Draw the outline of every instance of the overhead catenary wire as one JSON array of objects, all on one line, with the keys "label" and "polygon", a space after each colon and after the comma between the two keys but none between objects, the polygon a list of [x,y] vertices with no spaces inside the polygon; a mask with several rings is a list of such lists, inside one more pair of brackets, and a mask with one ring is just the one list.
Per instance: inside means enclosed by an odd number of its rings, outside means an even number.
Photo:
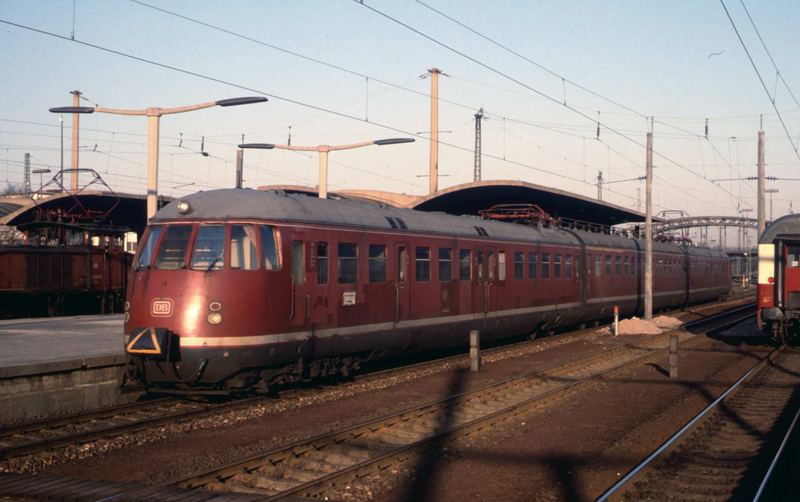
[{"label": "overhead catenary wire", "polygon": [[796,156],[800,161],[800,154],[781,114],[777,107],[774,97],[770,94],[769,90],[742,37],[724,1],[725,0],[719,0],[733,29],[749,60],[757,76],[775,111]]},{"label": "overhead catenary wire", "polygon": [[[387,124],[372,121],[366,122],[363,118],[309,103],[304,102],[226,80],[164,63],[78,39],[73,39],[56,33],[0,18],[0,23],[70,42],[129,59],[198,78],[259,94],[299,106],[315,110],[355,121],[368,123],[372,125],[425,140],[429,139],[424,136]],[[485,157],[504,161],[517,166],[587,185],[592,186],[592,184],[580,179],[520,162],[485,154]],[[439,141],[439,144],[461,151],[472,153],[472,148]],[[632,200],[636,199],[624,193],[608,191],[617,195]]]},{"label": "overhead catenary wire", "polygon": [[[454,53],[480,66],[529,90],[537,95],[544,97],[554,103],[560,105],[593,123],[596,119],[568,104],[536,88],[472,56],[451,46],[420,30],[378,9],[367,4],[361,0],[353,0],[358,4],[380,16],[385,18]],[[736,195],[724,188],[711,182],[708,178],[686,167],[669,157],[654,150],[653,154],[675,166],[680,168],[687,172],[734,196]],[[600,123],[605,129],[645,149],[644,144],[601,122]]]}]

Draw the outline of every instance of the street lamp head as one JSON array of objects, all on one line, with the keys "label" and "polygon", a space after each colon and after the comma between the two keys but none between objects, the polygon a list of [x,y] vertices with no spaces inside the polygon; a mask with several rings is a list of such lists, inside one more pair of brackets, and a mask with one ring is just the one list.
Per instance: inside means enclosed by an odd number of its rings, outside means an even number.
[{"label": "street lamp head", "polygon": [[223,107],[242,105],[264,102],[268,101],[268,97],[258,96],[253,97],[243,97],[226,99],[215,101],[216,105]]},{"label": "street lamp head", "polygon": [[373,144],[378,145],[389,145],[394,144],[414,142],[416,140],[412,138],[390,138],[386,139],[382,139],[373,141]]},{"label": "street lamp head", "polygon": [[89,114],[95,112],[95,108],[91,107],[81,107],[67,106],[65,107],[58,107],[50,108],[48,112],[55,113],[76,113]]},{"label": "street lamp head", "polygon": [[44,168],[46,169],[33,169],[31,172],[34,174],[41,174],[50,173],[52,169],[48,169]]},{"label": "street lamp head", "polygon": [[239,144],[237,148],[244,149],[271,149],[275,148],[275,144],[259,143],[248,143],[244,144]]}]

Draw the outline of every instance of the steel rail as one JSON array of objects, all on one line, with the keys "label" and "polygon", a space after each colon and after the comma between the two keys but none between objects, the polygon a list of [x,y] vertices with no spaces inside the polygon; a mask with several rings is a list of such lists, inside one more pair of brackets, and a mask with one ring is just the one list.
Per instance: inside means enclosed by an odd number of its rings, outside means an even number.
[{"label": "steel rail", "polygon": [[772,474],[782,455],[786,445],[794,431],[800,416],[800,409],[798,409],[794,416],[792,421],[766,473],[753,499],[753,502],[758,502],[761,498],[772,475]]},{"label": "steel rail", "polygon": [[[478,409],[477,418],[469,417],[469,410],[465,408],[463,415],[468,417],[460,424],[441,430],[439,422],[434,422],[435,428],[428,436],[357,462],[347,467],[286,489],[282,489],[268,500],[279,500],[287,497],[308,494],[319,497],[321,487],[368,472],[377,465],[383,466],[395,458],[412,455],[415,450],[431,446],[461,433],[486,427],[488,423],[512,416],[515,412],[555,396],[563,395],[566,390],[592,381],[608,373],[619,370],[637,362],[659,356],[667,347],[653,348],[652,346],[685,329],[713,323],[740,314],[743,309],[753,310],[752,304],[690,323],[679,328],[621,345],[611,350],[598,350],[589,355],[562,365],[554,364],[548,368],[532,371],[466,392],[413,407],[343,429],[300,441],[199,473],[166,483],[167,485],[195,488],[222,483],[238,475],[253,473],[261,467],[273,466],[288,459],[302,456],[308,452],[314,452],[331,445],[343,444],[345,440],[358,438],[402,422],[411,423],[406,417],[421,417],[422,422],[436,416],[434,412],[441,409],[452,410],[459,404],[484,400],[493,397],[496,402],[501,402],[502,407],[484,414]],[[587,362],[593,359],[608,360],[610,354],[617,352],[623,355],[625,350],[646,350],[644,354],[638,355],[571,381],[509,405],[502,404],[503,398],[490,393],[504,387],[511,389],[506,397],[514,397],[512,384],[539,378],[539,386],[555,380],[547,374],[570,369],[587,367]],[[753,315],[749,313],[723,325],[710,328],[707,333],[724,329]],[[698,340],[704,339],[697,336],[689,339]],[[395,432],[405,433],[402,429]]]},{"label": "steel rail", "polygon": [[722,394],[682,427],[641,462],[631,469],[619,480],[599,496],[595,501],[600,502],[605,502],[625,488],[648,467],[656,460],[669,451],[681,441],[687,438],[689,432],[695,430],[696,426],[730,396],[764,369],[782,351],[785,346],[780,346],[775,349],[764,359],[755,364]]}]

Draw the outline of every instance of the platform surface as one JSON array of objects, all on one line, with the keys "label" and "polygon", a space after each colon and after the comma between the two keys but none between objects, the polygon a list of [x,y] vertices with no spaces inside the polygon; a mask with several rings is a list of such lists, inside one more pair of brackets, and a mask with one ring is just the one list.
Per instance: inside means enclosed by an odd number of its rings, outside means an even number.
[{"label": "platform surface", "polygon": [[124,361],[123,332],[122,314],[112,314],[32,319],[0,320],[0,377],[17,376],[23,374],[34,374],[40,372],[65,370],[88,366],[110,364],[118,364]]}]

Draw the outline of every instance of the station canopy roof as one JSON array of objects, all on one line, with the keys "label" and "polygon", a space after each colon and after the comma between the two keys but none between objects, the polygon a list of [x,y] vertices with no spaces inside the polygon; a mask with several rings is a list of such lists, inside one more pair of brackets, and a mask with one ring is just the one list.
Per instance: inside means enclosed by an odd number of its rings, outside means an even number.
[{"label": "station canopy roof", "polygon": [[[487,209],[498,204],[536,204],[551,216],[610,226],[625,223],[642,222],[646,219],[644,214],[617,205],[558,189],[516,180],[490,180],[467,183],[446,188],[429,195],[421,196],[373,190],[345,190],[328,192],[330,197],[365,200],[397,207],[402,207],[431,212],[436,211],[460,215],[478,215],[480,210]],[[281,190],[290,193],[305,193],[309,195],[317,195],[317,188],[294,185],[269,185],[259,187],[259,190]]]}]

